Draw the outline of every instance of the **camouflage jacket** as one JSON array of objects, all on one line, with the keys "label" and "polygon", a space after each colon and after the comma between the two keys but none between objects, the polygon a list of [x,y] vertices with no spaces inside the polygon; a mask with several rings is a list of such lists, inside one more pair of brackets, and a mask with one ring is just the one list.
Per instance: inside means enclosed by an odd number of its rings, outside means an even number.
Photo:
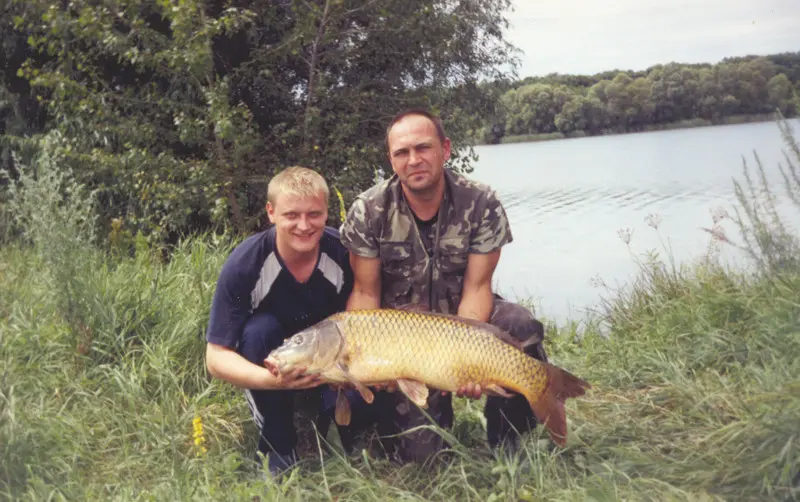
[{"label": "camouflage jacket", "polygon": [[432,311],[456,314],[460,301],[468,253],[487,253],[497,249],[513,240],[505,210],[493,190],[487,186],[445,169],[446,191],[438,215],[434,235],[433,256],[428,254],[421,238],[412,212],[403,195],[399,179],[395,175],[360,194],[354,202],[341,229],[341,241],[352,253],[366,257],[381,257],[382,307],[397,307],[411,304],[430,306]]}]

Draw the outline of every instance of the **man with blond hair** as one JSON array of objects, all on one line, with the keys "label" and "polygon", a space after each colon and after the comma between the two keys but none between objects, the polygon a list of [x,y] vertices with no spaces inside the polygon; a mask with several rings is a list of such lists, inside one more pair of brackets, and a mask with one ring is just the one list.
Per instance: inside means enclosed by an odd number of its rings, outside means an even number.
[{"label": "man with blond hair", "polygon": [[284,170],[272,178],[268,186],[266,210],[272,227],[249,237],[236,247],[222,268],[213,299],[207,333],[206,364],[211,375],[243,389],[254,420],[260,429],[259,452],[268,457],[268,469],[274,474],[291,467],[297,460],[293,402],[297,391],[318,387],[321,383],[316,376],[303,376],[304,367],[282,375],[266,359],[268,354],[290,336],[345,308],[353,281],[347,250],[340,244],[338,231],[326,225],[329,189],[323,177],[309,168],[295,166]]}]

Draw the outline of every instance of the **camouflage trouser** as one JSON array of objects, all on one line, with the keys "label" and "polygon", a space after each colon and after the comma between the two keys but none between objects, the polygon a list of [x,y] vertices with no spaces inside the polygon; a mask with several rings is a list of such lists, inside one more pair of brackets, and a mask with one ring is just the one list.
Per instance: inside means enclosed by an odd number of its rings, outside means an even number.
[{"label": "camouflage trouser", "polygon": [[[424,428],[408,433],[402,431],[431,424],[425,412],[442,428],[449,429],[453,424],[452,394],[443,396],[441,392],[431,392],[428,401],[428,407],[424,412],[401,393],[378,392],[373,406],[377,414],[377,431],[381,438],[382,445],[388,455],[402,462],[422,462],[445,446],[443,439],[436,431]],[[487,420],[487,439],[491,447],[496,447],[501,443],[513,447],[518,436],[515,430],[522,434],[535,428],[536,420],[525,397],[518,394],[511,398],[487,396],[484,414]],[[496,298],[494,308],[489,322],[506,331],[523,344],[524,351],[533,357],[546,362],[547,358],[543,347],[544,329],[542,323],[535,319],[529,310],[517,304]]]}]

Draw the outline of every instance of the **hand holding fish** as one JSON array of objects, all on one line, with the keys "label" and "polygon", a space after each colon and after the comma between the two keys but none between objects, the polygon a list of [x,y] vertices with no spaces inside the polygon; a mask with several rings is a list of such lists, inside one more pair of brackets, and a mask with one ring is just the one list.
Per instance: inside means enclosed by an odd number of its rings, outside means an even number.
[{"label": "hand holding fish", "polygon": [[271,360],[265,359],[264,365],[276,379],[275,387],[279,389],[290,390],[299,390],[312,388],[325,383],[318,374],[308,375],[304,375],[306,368],[302,367],[294,368],[286,373],[281,373],[277,366]]},{"label": "hand holding fish", "polygon": [[[474,383],[470,382],[463,386],[459,387],[459,388],[456,394],[459,397],[465,397],[473,399],[480,399],[483,393],[483,390],[479,384]],[[443,396],[447,394],[447,392],[442,392]]]},{"label": "hand holding fish", "polygon": [[395,392],[397,389],[397,383],[395,382],[389,382],[385,384],[376,384],[372,386],[376,391],[381,391],[385,390],[387,392]]}]

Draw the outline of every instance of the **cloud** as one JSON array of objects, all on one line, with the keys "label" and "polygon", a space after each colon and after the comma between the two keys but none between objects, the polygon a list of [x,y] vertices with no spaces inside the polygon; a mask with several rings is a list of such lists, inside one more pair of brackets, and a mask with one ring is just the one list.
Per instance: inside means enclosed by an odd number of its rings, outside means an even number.
[{"label": "cloud", "polygon": [[725,57],[749,54],[763,54],[800,50],[800,0],[705,0],[699,1],[635,0],[615,0],[609,3],[584,0],[565,0],[545,3],[528,0],[515,0],[515,11],[509,14],[510,28],[507,39],[524,52],[519,71],[520,76],[541,75],[553,72],[568,73],[592,73],[612,69],[644,69],[651,65],[673,61],[686,62],[716,62]]}]

